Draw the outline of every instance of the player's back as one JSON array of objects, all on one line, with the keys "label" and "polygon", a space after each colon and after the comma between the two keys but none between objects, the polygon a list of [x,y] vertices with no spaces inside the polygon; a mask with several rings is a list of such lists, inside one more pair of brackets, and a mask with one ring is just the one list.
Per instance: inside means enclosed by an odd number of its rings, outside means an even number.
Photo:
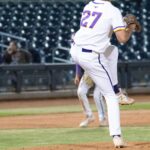
[{"label": "player's back", "polygon": [[82,15],[80,24],[80,28],[75,35],[74,40],[76,44],[81,46],[85,48],[91,49],[98,52],[103,52],[105,49],[110,43],[109,44],[110,38],[110,33],[112,30],[112,17],[114,12],[119,11],[116,7],[113,6],[110,2],[99,0],[95,1],[93,1],[87,4],[84,8]]}]

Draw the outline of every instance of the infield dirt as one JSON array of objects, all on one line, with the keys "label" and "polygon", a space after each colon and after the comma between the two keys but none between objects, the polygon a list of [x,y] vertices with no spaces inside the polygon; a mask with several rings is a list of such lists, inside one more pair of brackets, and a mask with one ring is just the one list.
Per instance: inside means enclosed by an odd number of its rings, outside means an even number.
[{"label": "infield dirt", "polygon": [[[81,113],[62,113],[60,114],[48,114],[44,115],[24,116],[0,117],[0,129],[24,128],[60,128],[67,127],[71,128],[74,127],[78,128],[79,122],[84,119],[84,115]],[[101,142],[99,143],[94,143],[63,145],[56,145],[44,147],[38,147],[26,148],[14,149],[17,150],[111,150],[115,149],[112,143]],[[149,126],[150,124],[150,110],[140,110],[132,111],[134,110],[130,111],[121,111],[121,122],[122,126]],[[73,100],[72,99],[68,100],[55,100],[33,101],[27,101],[19,102],[21,101],[11,102],[13,101],[7,102],[0,102],[1,103],[0,108],[11,108],[26,107],[30,106],[35,107],[42,107],[50,105],[66,105],[79,104],[77,99]],[[127,147],[123,148],[123,150],[150,150],[150,142],[137,142],[139,143],[133,142],[129,142],[128,144],[127,142]],[[93,127],[97,127],[99,124],[98,119],[96,119],[95,122],[90,125],[91,129]],[[97,114],[95,111],[94,115],[97,116]],[[141,99],[145,99],[144,97]],[[137,116],[139,117],[134,117]]]}]

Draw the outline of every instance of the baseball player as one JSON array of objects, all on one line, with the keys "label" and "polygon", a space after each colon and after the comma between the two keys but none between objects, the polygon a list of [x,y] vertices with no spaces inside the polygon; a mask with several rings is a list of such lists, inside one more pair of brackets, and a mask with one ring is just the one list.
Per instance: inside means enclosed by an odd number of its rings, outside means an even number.
[{"label": "baseball player", "polygon": [[[83,108],[83,110],[86,116],[86,119],[81,122],[79,126],[82,127],[87,127],[89,123],[93,122],[95,119],[91,109],[87,95],[88,92],[90,88],[94,86],[94,83],[90,77],[85,73],[83,74],[82,68],[78,65],[76,65],[76,73],[75,80],[74,80],[76,85],[78,85],[78,89],[77,91],[78,97],[80,101]],[[98,112],[98,116],[100,124],[100,126],[107,126],[106,112],[104,100],[101,95],[100,90],[97,86],[94,87],[93,96]]]},{"label": "baseball player", "polygon": [[124,143],[122,137],[120,123],[120,113],[118,100],[115,94],[112,81],[112,75],[109,66],[108,61],[108,57],[105,53],[106,49],[110,44],[111,35],[112,31],[116,34],[117,40],[121,43],[126,43],[129,39],[132,34],[132,32],[136,30],[136,24],[130,24],[126,28],[120,10],[111,4],[111,2],[104,0],[95,0],[88,3],[84,8],[81,19],[80,25],[80,29],[76,33],[74,39],[74,43],[71,48],[70,52],[73,59],[76,63],[80,65],[91,78],[98,87],[105,98],[107,105],[108,114],[109,130],[110,134],[113,138],[113,142],[115,147],[119,148],[124,147]]},{"label": "baseball player", "polygon": [[[91,108],[90,107],[87,96],[88,91],[94,84],[91,78],[86,74],[85,73],[82,78],[82,74],[83,74],[82,68],[78,65],[76,65],[76,71],[75,84],[79,85],[78,88],[78,94],[79,100],[80,100],[83,107],[84,112],[86,116],[86,119],[80,123],[79,127],[87,127],[89,123],[93,122],[94,120],[94,119]],[[111,73],[112,73],[112,81],[114,86],[114,91],[118,98],[119,104],[124,105],[128,105],[134,103],[134,99],[130,98],[123,94],[121,90],[118,85],[117,71],[118,53],[118,49],[116,46],[112,45],[110,45],[105,52],[108,57],[108,61]],[[96,86],[95,85],[94,92],[94,100],[96,104],[99,116],[100,126],[106,126],[107,124],[105,107],[102,96],[100,92],[100,89]],[[81,78],[81,83],[80,81]]]}]

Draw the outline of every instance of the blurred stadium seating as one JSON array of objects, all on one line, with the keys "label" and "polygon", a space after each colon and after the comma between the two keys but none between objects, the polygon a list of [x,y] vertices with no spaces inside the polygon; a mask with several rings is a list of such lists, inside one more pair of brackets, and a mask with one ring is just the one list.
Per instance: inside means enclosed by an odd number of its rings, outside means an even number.
[{"label": "blurred stadium seating", "polygon": [[[39,53],[42,58],[42,62],[52,62],[52,54],[57,57],[61,59],[69,59],[69,53],[60,49],[55,49],[58,47],[65,47],[70,48],[70,41],[72,33],[73,33],[79,29],[79,25],[81,13],[85,2],[83,1],[61,1],[31,2],[0,2],[0,31],[1,31],[28,39],[29,45],[32,48],[36,49]],[[137,1],[130,1],[126,0],[122,2],[112,2],[121,9],[123,14],[130,13],[135,14],[138,18],[143,28],[141,34],[137,33],[133,34],[131,39],[127,45],[119,45],[116,39],[112,37],[112,43],[119,46],[120,55],[118,59],[123,61],[134,60],[146,60],[150,59],[150,29],[149,31],[150,25],[149,23],[150,19],[150,10],[149,12],[150,5],[150,1],[148,0]],[[1,38],[0,40],[2,44],[8,45],[11,38]],[[53,49],[55,50],[53,53]]]},{"label": "blurred stadium seating", "polygon": [[[50,90],[50,91],[66,89],[76,89],[73,80],[75,72],[74,64],[70,64],[70,58],[69,50],[71,42],[71,35],[79,29],[80,19],[82,10],[85,4],[89,0],[73,0],[75,1],[67,0],[22,0],[10,1],[0,0],[0,56],[10,41],[14,38],[21,37],[21,44],[23,48],[27,48],[34,56],[33,60],[37,63],[41,61],[41,64],[20,65],[14,66],[0,65],[0,93],[32,91],[43,91]],[[119,47],[119,59],[118,76],[121,87],[128,89],[130,93],[135,90],[139,93],[138,88],[143,88],[143,92],[150,91],[150,69],[149,71],[150,63],[150,23],[150,0],[127,0],[121,1],[117,0],[112,3],[121,9],[124,16],[127,13],[131,13],[136,15],[142,26],[142,33],[134,33],[128,43],[124,45],[117,42],[117,41],[114,35],[111,42]],[[2,32],[9,33],[3,36]],[[60,62],[62,64],[54,64]],[[23,39],[26,38],[27,42]],[[63,64],[68,62],[69,64]],[[9,34],[12,36],[7,36]],[[1,63],[1,56],[0,61]]]}]

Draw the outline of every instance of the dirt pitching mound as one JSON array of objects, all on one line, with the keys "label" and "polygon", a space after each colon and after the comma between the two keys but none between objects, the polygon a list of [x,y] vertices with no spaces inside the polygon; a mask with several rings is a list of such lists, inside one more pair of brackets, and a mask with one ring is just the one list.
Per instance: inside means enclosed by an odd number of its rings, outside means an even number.
[{"label": "dirt pitching mound", "polygon": [[[17,150],[114,150],[117,148],[114,148],[112,143],[111,142],[109,143],[96,143],[78,144],[62,145],[51,146],[43,147],[38,147],[28,148],[14,149]],[[146,142],[142,142],[142,143],[137,142],[131,143],[132,142],[128,143],[126,147],[122,148],[122,150],[150,150],[150,143]]]}]

